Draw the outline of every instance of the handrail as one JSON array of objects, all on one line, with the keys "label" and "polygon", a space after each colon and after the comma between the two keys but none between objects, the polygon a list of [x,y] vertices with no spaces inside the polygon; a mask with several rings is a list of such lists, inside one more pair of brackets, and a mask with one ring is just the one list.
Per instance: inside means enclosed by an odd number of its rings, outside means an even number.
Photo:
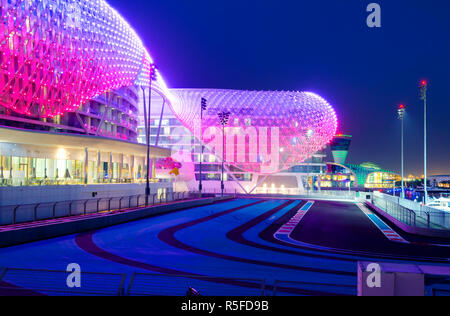
[{"label": "handrail", "polygon": [[[113,202],[118,202],[118,207],[119,211],[129,208],[135,208],[133,205],[133,199],[136,199],[136,208],[143,208],[147,207],[145,204],[145,195],[130,195],[125,196],[101,198],[51,202],[29,204],[6,206],[0,206],[0,212],[7,209],[12,212],[12,218],[8,221],[0,223],[0,225],[14,225],[19,223],[34,222],[41,220],[54,219],[62,217],[69,217],[97,213],[106,211],[111,212],[113,208]],[[151,194],[151,199],[148,207],[156,205],[156,199],[159,199],[159,204],[166,203],[170,201],[176,201],[185,200],[187,192],[169,192],[160,196],[156,193]],[[31,210],[32,216],[26,215],[28,219],[19,219],[22,209],[25,213]],[[59,205],[64,215],[57,216],[57,211]],[[95,207],[90,210],[89,203],[95,203]],[[102,207],[102,202],[107,203],[106,207]],[[141,199],[144,199],[143,204]],[[117,209],[117,204],[114,205]]]},{"label": "handrail", "polygon": [[372,204],[396,219],[405,224],[412,227],[442,230],[450,230],[450,213],[438,210],[433,210],[417,203],[388,195],[375,192],[373,196]]},{"label": "handrail", "polygon": [[[87,275],[103,277],[110,277],[109,280],[112,277],[119,277],[120,281],[116,285],[111,288],[115,293],[106,290],[102,291],[94,291],[87,289],[86,291],[84,288],[78,289],[63,289],[65,285],[54,283],[58,286],[62,286],[60,289],[56,288],[22,288],[18,289],[17,287],[1,286],[0,284],[0,289],[7,290],[22,291],[28,291],[48,293],[53,293],[87,295],[107,295],[124,296],[124,292],[125,284],[127,277],[127,273],[117,273],[95,272],[86,272],[82,271],[80,275]],[[60,270],[38,269],[30,269],[8,268],[4,268],[0,275],[0,283],[8,274],[8,272],[37,273],[45,274],[58,273],[66,275],[69,272]],[[48,279],[52,280],[52,276]]]},{"label": "handrail", "polygon": [[356,293],[357,285],[339,284],[328,283],[318,282],[313,282],[293,281],[289,281],[275,280],[273,288],[273,291],[272,296],[277,296],[278,292],[281,287],[280,284],[293,285],[303,285],[307,286],[309,285],[316,286],[333,287],[337,287],[350,289],[354,289]]},{"label": "handrail", "polygon": [[243,281],[252,282],[256,284],[260,284],[261,297],[265,295],[266,285],[266,279],[248,278],[241,278],[219,277],[208,276],[194,275],[184,275],[166,274],[146,273],[134,272],[131,276],[130,281],[127,288],[126,296],[141,295],[149,295],[152,293],[145,293],[133,294],[133,286],[138,276],[145,277],[165,278],[182,279],[186,279],[197,280],[216,283],[222,283],[219,281],[224,281],[225,284],[229,281]]},{"label": "handrail", "polygon": [[[320,282],[293,281],[275,280],[272,287],[267,283],[265,278],[235,278],[216,276],[186,275],[165,274],[133,272],[131,276],[127,273],[81,272],[82,280],[84,275],[98,277],[95,280],[103,283],[95,283],[104,286],[99,288],[65,289],[65,278],[54,278],[53,273],[70,274],[66,271],[45,269],[25,269],[4,267],[0,267],[0,289],[18,291],[17,287],[6,285],[2,286],[1,283],[8,277],[9,273],[15,273],[13,277],[23,277],[29,279],[29,273],[35,273],[36,279],[48,281],[51,283],[37,283],[35,288],[32,283],[18,290],[47,293],[83,295],[82,294],[127,296],[140,295],[151,295],[155,288],[151,288],[152,283],[147,281],[152,278],[171,278],[180,281],[175,281],[176,285],[188,289],[186,284],[183,279],[195,280],[209,282],[213,291],[215,285],[221,286],[233,284],[229,281],[245,281],[261,287],[247,287],[249,291],[260,290],[261,296],[271,295],[267,292],[272,288],[272,295],[276,297],[279,292],[284,292],[284,289],[303,289],[300,287],[295,287],[295,285],[304,286],[316,286],[340,288],[346,291],[350,290],[356,295],[357,286],[355,285]],[[435,296],[441,293],[450,293],[449,289],[445,287],[450,277],[450,275],[442,275],[424,274],[426,294]],[[139,277],[143,277],[145,282],[151,287],[142,289],[136,293],[133,293],[133,287]],[[46,288],[41,284],[48,284]],[[131,277],[127,283],[128,276]]]}]

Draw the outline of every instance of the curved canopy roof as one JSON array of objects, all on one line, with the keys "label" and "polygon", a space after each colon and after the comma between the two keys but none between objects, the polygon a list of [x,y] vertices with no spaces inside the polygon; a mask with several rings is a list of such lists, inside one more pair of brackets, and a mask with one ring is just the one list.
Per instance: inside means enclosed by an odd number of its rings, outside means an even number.
[{"label": "curved canopy roof", "polygon": [[[246,171],[270,174],[289,169],[293,165],[303,162],[322,149],[332,140],[336,133],[338,124],[336,113],[329,103],[318,95],[308,92],[272,91],[247,91],[204,89],[171,89],[174,101],[171,105],[173,111],[187,128],[199,139],[202,134],[205,142],[221,160],[222,155],[221,124],[218,113],[229,113],[230,117],[226,130],[227,137],[226,156],[226,162]],[[201,121],[201,106],[202,98],[207,99],[207,108]],[[200,133],[200,124],[202,128]]]},{"label": "curved canopy roof", "polygon": [[[63,0],[55,1],[15,0],[9,1],[1,0],[0,21],[0,105],[18,113],[30,116],[51,117],[74,111],[82,104],[100,94],[122,87],[134,85],[149,86],[151,58],[137,34],[121,16],[103,0]],[[165,89],[165,85],[161,77],[156,84]]]}]

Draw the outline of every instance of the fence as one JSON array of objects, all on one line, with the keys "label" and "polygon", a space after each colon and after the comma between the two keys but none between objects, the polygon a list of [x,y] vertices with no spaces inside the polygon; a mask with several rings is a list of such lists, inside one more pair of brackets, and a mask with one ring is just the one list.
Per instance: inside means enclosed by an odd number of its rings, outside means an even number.
[{"label": "fence", "polygon": [[415,212],[402,206],[397,203],[376,195],[373,195],[373,204],[398,220],[403,223],[409,226],[416,227],[417,225],[417,217]]},{"label": "fence", "polygon": [[324,295],[341,295],[356,296],[357,292],[357,289],[355,285],[335,284],[312,282],[286,281],[275,280],[273,291],[273,296],[281,296],[298,294],[299,295],[308,293],[320,295],[321,293]]},{"label": "fence", "polygon": [[441,211],[433,208],[428,207],[412,201],[396,197],[391,196],[377,192],[375,192],[373,196],[373,204],[376,206],[403,223],[409,226],[415,227],[436,229],[441,230],[450,230],[450,212]]},{"label": "fence", "polygon": [[265,296],[265,280],[261,279],[249,279],[223,278],[200,276],[183,276],[169,275],[153,274],[133,273],[130,283],[127,290],[127,295],[132,296],[185,296],[188,289],[193,288],[202,295],[215,296]]},{"label": "fence", "polygon": [[67,217],[85,215],[104,212],[119,211],[129,209],[151,206],[158,204],[167,203],[173,201],[185,200],[190,197],[190,192],[174,192],[159,195],[155,194],[149,195],[149,200],[147,205],[145,195],[137,195],[121,197],[104,198],[47,203],[43,203],[24,205],[0,206],[0,225],[6,225],[24,223]]},{"label": "fence", "polygon": [[428,276],[425,280],[426,295],[429,296],[446,296],[446,297],[450,296],[450,277],[448,276],[432,275],[433,276]]},{"label": "fence", "polygon": [[[0,296],[31,296],[36,295],[59,296],[188,296],[189,287],[197,290],[201,296],[279,296],[312,295],[316,296],[325,295],[347,295],[354,296],[357,292],[357,286],[348,284],[331,284],[323,282],[308,282],[275,280],[272,286],[263,279],[228,278],[191,275],[187,276],[179,275],[157,274],[134,273],[130,276],[126,274],[114,273],[106,273],[80,272],[81,287],[70,288],[67,282],[73,280],[70,272],[65,271],[30,269],[0,268]],[[425,277],[424,295],[429,296],[448,296],[450,292],[450,276],[427,275]]]},{"label": "fence", "polygon": [[70,278],[69,272],[52,270],[23,269],[5,268],[0,274],[0,295],[6,295],[25,296],[42,294],[53,296],[119,296],[124,295],[124,287],[126,279],[126,274],[82,272],[81,277],[82,286],[79,288],[70,288],[67,283]]},{"label": "fence", "polygon": [[[310,191],[301,191],[297,189],[284,190],[280,189],[276,190],[264,189],[254,190],[251,194],[244,194],[237,190],[232,191],[228,190],[224,190],[224,195],[230,196],[249,197],[276,197],[278,198],[283,197],[288,198],[293,197],[297,198],[324,199],[337,199],[354,200],[360,197],[361,193],[353,191],[345,190],[332,190]],[[222,191],[217,189],[215,190],[204,190],[203,194],[221,195]],[[199,192],[191,192],[191,194],[199,195]]]},{"label": "fence", "polygon": [[353,191],[341,190],[343,191],[327,190],[323,190],[319,192],[318,191],[312,192],[306,196],[310,196],[312,198],[316,197],[317,198],[333,198],[346,199],[353,200],[357,198],[357,192]]}]

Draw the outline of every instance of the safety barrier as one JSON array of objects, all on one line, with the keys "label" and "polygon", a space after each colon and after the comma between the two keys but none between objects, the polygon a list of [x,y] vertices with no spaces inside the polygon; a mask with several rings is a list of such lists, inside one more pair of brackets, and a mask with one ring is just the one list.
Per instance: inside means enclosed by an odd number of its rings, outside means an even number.
[{"label": "safety barrier", "polygon": [[425,281],[426,285],[426,295],[429,296],[446,296],[446,297],[450,296],[450,276],[440,275],[434,275],[432,276],[428,276]]},{"label": "safety barrier", "polygon": [[[268,189],[266,190],[260,189],[262,190],[256,190],[250,194],[246,194],[242,193],[237,190],[232,191],[230,190],[224,190],[224,196],[249,197],[261,197],[268,198],[272,197],[277,198],[284,198],[288,199],[291,198],[314,199],[318,199],[355,200],[360,197],[362,200],[363,198],[360,193],[354,191],[344,190],[324,190],[318,191],[282,190],[272,190]],[[202,194],[205,195],[215,195],[217,196],[222,194],[222,190],[204,190]],[[191,192],[190,194],[195,196],[199,196],[199,192]]]},{"label": "safety barrier", "polygon": [[276,280],[274,284],[272,295],[275,296],[291,295],[309,293],[326,293],[326,295],[349,295],[356,296],[357,290],[355,285],[337,284],[314,282],[285,281]]},{"label": "safety barrier", "polygon": [[40,294],[52,296],[124,296],[124,287],[127,275],[126,274],[82,272],[80,279],[82,283],[81,287],[72,286],[71,288],[68,283],[71,279],[70,273],[65,271],[30,269],[23,269],[5,268],[0,274],[0,296],[12,294],[16,296],[24,295],[25,296]]},{"label": "safety barrier", "polygon": [[374,192],[373,199],[373,204],[377,207],[404,224],[413,227],[438,230],[450,230],[450,212],[441,211],[433,208],[428,207],[412,201],[391,196],[377,192]]},{"label": "safety barrier", "polygon": [[416,227],[417,223],[417,217],[415,212],[389,200],[379,196],[374,195],[373,200],[373,204],[398,220],[405,224],[409,226]]},{"label": "safety barrier", "polygon": [[30,204],[26,205],[0,206],[0,225],[7,225],[25,223],[75,216],[85,215],[104,212],[121,211],[127,209],[146,207],[176,201],[184,200],[190,197],[189,192],[172,192],[164,194],[150,194],[148,203],[146,203],[146,195],[137,195],[120,197],[79,200],[59,202]]},{"label": "safety barrier", "polygon": [[[190,192],[173,192],[159,195],[157,194],[151,194],[147,205],[145,195],[136,195],[119,197],[91,199],[68,201],[4,206],[0,206],[0,226],[33,222],[75,216],[106,212],[117,211],[128,209],[146,207],[173,201],[179,201],[191,198],[197,198],[200,196],[199,192],[192,191]],[[342,199],[355,200],[357,192],[341,191],[324,191],[318,192],[312,192],[308,195],[294,196],[294,197],[315,199]],[[202,197],[213,197],[221,195],[221,190],[210,190],[202,192]],[[225,191],[223,195],[236,197],[241,196],[247,196],[254,197],[258,195],[242,195],[235,191]],[[263,196],[282,197],[289,198],[293,196],[282,195],[278,196],[271,194]]]},{"label": "safety barrier", "polygon": [[129,286],[127,290],[127,295],[132,296],[185,296],[189,288],[195,289],[198,293],[210,296],[264,296],[265,292],[265,280],[261,279],[221,278],[216,277],[171,275],[153,274],[133,273]]},{"label": "safety barrier", "polygon": [[[192,288],[201,296],[266,296],[271,295],[276,296],[291,295],[356,295],[358,285],[342,284],[332,284],[324,282],[308,282],[275,280],[273,285],[267,284],[265,279],[257,279],[235,278],[190,275],[150,274],[136,272],[131,275],[116,273],[80,272],[80,287],[69,287],[77,284],[72,272],[51,270],[29,269],[0,268],[0,296],[30,296],[35,295],[58,296],[186,296],[193,294],[187,292]],[[425,296],[448,296],[450,292],[450,276],[431,275],[425,274]]]}]

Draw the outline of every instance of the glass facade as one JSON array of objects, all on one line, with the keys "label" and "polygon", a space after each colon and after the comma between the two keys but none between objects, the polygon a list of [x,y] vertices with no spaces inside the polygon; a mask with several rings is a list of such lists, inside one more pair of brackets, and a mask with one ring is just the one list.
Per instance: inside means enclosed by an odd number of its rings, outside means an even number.
[{"label": "glass facade", "polygon": [[138,104],[139,100],[137,88],[132,86],[115,90],[112,92],[108,92],[89,101],[84,104],[74,113],[66,113],[63,115],[58,115],[53,118],[48,118],[30,115],[24,115],[15,113],[8,109],[0,106],[0,125],[3,126],[31,130],[77,134],[82,134],[108,137],[114,139],[118,139],[132,141],[137,141],[138,111]]},{"label": "glass facade", "polygon": [[364,186],[369,189],[387,189],[394,188],[396,183],[396,182],[401,181],[401,177],[392,173],[382,172],[374,172],[369,175]]},{"label": "glass facade", "polygon": [[396,181],[401,181],[401,177],[393,172],[383,170],[374,164],[367,163],[360,165],[342,165],[334,163],[327,163],[327,174],[321,176],[321,181],[322,187],[335,188],[348,188],[348,186],[369,189],[383,189],[394,188]]},{"label": "glass facade", "polygon": [[[122,162],[118,160],[108,161],[104,159],[98,160],[94,157],[88,161],[87,166],[84,160],[40,158],[9,156],[0,155],[0,184],[3,186],[29,186],[52,185],[73,185],[96,184],[121,183],[142,183],[146,178],[146,166],[144,157],[122,156],[127,162]],[[153,182],[160,182],[156,178]],[[105,156],[103,153],[99,156]]]},{"label": "glass facade", "polygon": [[[127,142],[120,142],[100,137],[61,135],[63,134],[40,133],[0,128],[0,138],[11,137],[15,142],[8,142],[0,141],[0,186],[73,185],[129,183],[143,183],[146,178],[146,146]],[[151,151],[151,162],[156,158],[170,157],[171,151],[153,147]],[[158,179],[153,162],[151,176],[153,182],[162,182]]]}]

